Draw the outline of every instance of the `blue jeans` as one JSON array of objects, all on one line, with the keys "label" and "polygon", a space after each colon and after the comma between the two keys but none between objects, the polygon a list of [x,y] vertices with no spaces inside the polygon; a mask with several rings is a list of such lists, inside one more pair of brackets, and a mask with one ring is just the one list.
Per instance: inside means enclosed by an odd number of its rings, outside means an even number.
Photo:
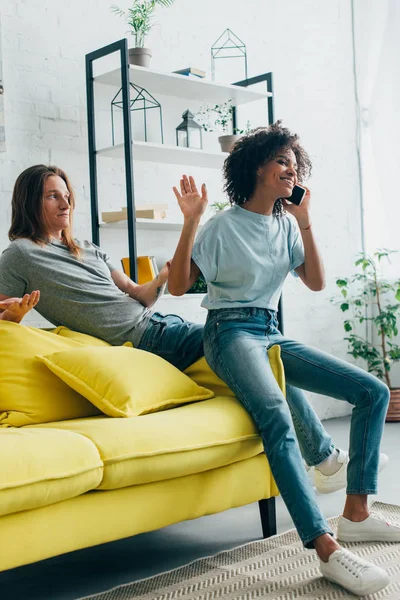
[{"label": "blue jeans", "polygon": [[203,334],[204,326],[186,321],[179,316],[170,314],[165,315],[156,312],[151,315],[149,323],[138,345],[138,349],[147,351],[156,354],[169,362],[182,371],[204,355],[203,344]]},{"label": "blue jeans", "polygon": [[[302,460],[302,454],[309,465],[315,465],[326,459],[332,452],[334,445],[301,390],[303,389],[347,401],[353,405],[351,424],[347,494],[376,494],[380,444],[389,397],[388,387],[363,370],[323,352],[284,337],[277,329],[276,312],[255,308],[233,308],[209,311],[204,333],[205,356],[210,366],[227,384],[253,418],[260,432],[271,469],[281,494],[305,547],[313,547],[313,540],[320,535],[332,532],[319,508]],[[266,350],[274,344],[280,345],[287,386],[286,400],[272,373]]]}]

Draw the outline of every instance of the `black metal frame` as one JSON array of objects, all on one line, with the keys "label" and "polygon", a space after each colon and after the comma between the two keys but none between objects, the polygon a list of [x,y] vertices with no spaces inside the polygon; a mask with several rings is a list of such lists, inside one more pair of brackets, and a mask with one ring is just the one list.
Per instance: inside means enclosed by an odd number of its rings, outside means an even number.
[{"label": "black metal frame", "polygon": [[[164,144],[162,108],[160,103],[146,89],[129,82],[129,87],[135,90],[137,96],[129,101],[130,112],[143,111],[144,137],[147,143],[147,111],[155,108],[159,108],[160,132],[161,143]],[[123,108],[123,101],[117,100],[116,99],[122,91],[122,86],[112,100],[110,109],[111,113],[112,141],[112,145],[115,146],[114,119],[114,113],[113,111],[114,107]],[[136,102],[143,102],[143,106],[138,108],[133,108]],[[149,97],[146,99],[145,93]]]},{"label": "black metal frame", "polygon": [[[92,239],[95,244],[99,245],[99,225],[98,202],[97,169],[95,131],[94,94],[93,61],[116,52],[120,52],[121,67],[122,103],[124,130],[124,145],[127,215],[129,255],[130,261],[130,277],[137,282],[137,246],[136,239],[133,158],[132,139],[130,117],[130,97],[128,47],[127,39],[125,38],[86,55],[86,81],[87,103],[88,133],[89,159],[90,189],[92,229]],[[257,76],[239,81],[232,85],[247,87],[265,81],[267,90],[272,95],[267,98],[268,124],[272,124],[275,120],[274,113],[273,78],[272,71]],[[284,334],[282,296],[278,306],[278,315],[279,329]],[[237,125],[236,107],[232,107],[232,123],[234,132]]]},{"label": "black metal frame", "polygon": [[[247,51],[246,44],[228,27],[219,37],[216,41],[211,48],[211,62],[212,80],[215,80],[215,60],[220,59],[240,58],[244,58],[245,72],[245,78],[247,78],[248,71],[247,56]],[[221,39],[227,32],[227,42],[232,42],[233,46],[217,46]],[[225,50],[235,50],[240,53],[236,55],[224,56],[219,56],[220,52]],[[231,34],[238,40],[239,44],[232,39]]]},{"label": "black metal frame", "polygon": [[[122,87],[122,103],[124,130],[125,173],[130,267],[130,277],[137,282],[137,263],[134,190],[133,159],[130,114],[128,45],[126,38],[86,55],[86,81],[87,103],[89,162],[92,230],[92,239],[95,244],[99,244],[99,226],[98,203],[97,170],[95,131],[94,94],[93,61],[116,52],[120,52]],[[276,514],[275,497],[259,500],[259,506],[263,536],[265,538],[276,534]],[[266,81],[267,91],[271,93],[267,100],[268,114],[268,124],[273,124],[274,117],[273,74],[269,72],[255,77],[237,82],[233,85],[245,87]],[[279,302],[278,313],[279,329],[283,334],[282,297]],[[232,123],[235,130],[236,127],[236,107],[232,108]]]},{"label": "black metal frame", "polygon": [[131,129],[129,106],[130,101],[129,92],[129,67],[127,38],[125,38],[86,55],[86,82],[87,104],[88,132],[89,162],[90,188],[92,231],[92,239],[95,244],[99,245],[99,224],[96,147],[94,101],[94,90],[93,61],[119,51],[121,64],[122,104],[124,132],[124,146],[127,216],[128,222],[128,239],[130,263],[130,277],[137,282],[137,250],[136,238],[133,160]]}]

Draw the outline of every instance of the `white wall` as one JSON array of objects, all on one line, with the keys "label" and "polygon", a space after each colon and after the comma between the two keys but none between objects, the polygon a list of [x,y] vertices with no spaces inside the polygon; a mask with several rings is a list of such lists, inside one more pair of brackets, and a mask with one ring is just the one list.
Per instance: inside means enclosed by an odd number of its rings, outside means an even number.
[{"label": "white wall", "polygon": [[[246,5],[240,0],[177,0],[171,8],[158,10],[157,23],[147,41],[153,52],[152,68],[169,71],[192,65],[210,72],[210,47],[226,27],[230,27],[248,46],[249,77],[269,71],[274,72],[276,118],[282,118],[287,126],[299,133],[314,162],[314,176],[310,183],[313,195],[313,222],[327,269],[327,290],[317,294],[308,291],[300,282],[289,280],[285,290],[285,333],[340,356],[346,357],[339,311],[330,305],[329,299],[335,292],[334,278],[348,275],[351,271],[355,253],[360,250],[360,227],[359,194],[355,148],[355,125],[350,14],[347,0],[324,2],[317,0],[247,0]],[[78,236],[90,237],[90,226],[84,58],[85,54],[123,37],[126,29],[124,23],[110,12],[108,2],[97,0],[71,0],[67,3],[56,0],[2,0],[1,9],[7,152],[0,154],[0,201],[3,217],[0,221],[0,250],[7,245],[7,231],[10,219],[10,198],[15,177],[25,168],[39,162],[59,164],[69,173],[77,192],[76,231]],[[150,164],[141,166],[136,175],[142,200],[170,201],[172,216],[174,201],[170,188],[182,173],[179,166],[153,168]],[[110,161],[101,171],[103,209],[121,206],[119,166]],[[193,170],[198,179],[206,179],[212,200],[217,199],[221,189],[221,173]],[[341,402],[335,409],[327,399],[311,398],[322,417],[334,416],[350,410]],[[172,106],[173,117],[165,118],[165,137],[174,140],[174,130],[183,105]],[[211,147],[217,143],[210,133],[205,142]],[[166,258],[173,241],[165,239]],[[239,67],[237,79],[244,78]],[[125,8],[129,2],[125,0],[119,4]]]}]

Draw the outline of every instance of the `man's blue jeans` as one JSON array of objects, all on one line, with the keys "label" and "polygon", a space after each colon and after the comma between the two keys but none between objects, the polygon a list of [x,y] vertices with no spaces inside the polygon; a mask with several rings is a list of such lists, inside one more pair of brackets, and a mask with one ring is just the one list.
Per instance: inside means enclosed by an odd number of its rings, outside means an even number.
[{"label": "man's blue jeans", "polygon": [[[255,308],[234,308],[209,311],[204,333],[204,351],[209,365],[230,388],[253,418],[260,432],[271,469],[281,494],[302,540],[307,547],[313,547],[312,540],[331,530],[319,508],[302,460],[302,454],[308,465],[316,465],[332,454],[333,444],[307,400],[302,389],[347,401],[354,406],[351,421],[347,494],[376,494],[380,444],[389,398],[388,386],[363,370],[328,354],[284,337],[277,329],[276,312]],[[272,373],[267,352],[268,347],[279,344],[287,385],[287,396],[286,400]]]},{"label": "man's blue jeans", "polygon": [[159,355],[182,371],[204,355],[203,344],[203,334],[204,326],[186,321],[179,316],[171,314],[165,315],[156,312],[151,315],[149,323],[139,343],[138,348]]}]

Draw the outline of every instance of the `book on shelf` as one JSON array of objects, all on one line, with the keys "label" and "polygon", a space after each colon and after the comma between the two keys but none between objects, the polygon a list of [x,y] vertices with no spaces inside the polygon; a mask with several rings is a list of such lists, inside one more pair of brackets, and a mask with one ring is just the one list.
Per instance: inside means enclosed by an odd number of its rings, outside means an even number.
[{"label": "book on shelf", "polygon": [[[159,271],[155,260],[154,256],[137,256],[137,265],[138,279],[137,283],[140,285],[148,282],[153,280],[157,275]],[[124,273],[130,276],[130,261],[129,257],[123,257],[121,261]]]},{"label": "book on shelf", "polygon": [[206,76],[206,72],[202,70],[193,67],[189,67],[184,69],[174,71],[174,73],[182,75],[195,77],[200,78],[205,78]]},{"label": "book on shelf", "polygon": [[[136,218],[144,218],[158,220],[165,219],[168,206],[167,204],[156,204],[151,203],[147,204],[136,205],[135,210]],[[127,207],[122,207],[120,211],[112,211],[102,212],[102,221],[105,223],[110,223],[127,220]]]}]

